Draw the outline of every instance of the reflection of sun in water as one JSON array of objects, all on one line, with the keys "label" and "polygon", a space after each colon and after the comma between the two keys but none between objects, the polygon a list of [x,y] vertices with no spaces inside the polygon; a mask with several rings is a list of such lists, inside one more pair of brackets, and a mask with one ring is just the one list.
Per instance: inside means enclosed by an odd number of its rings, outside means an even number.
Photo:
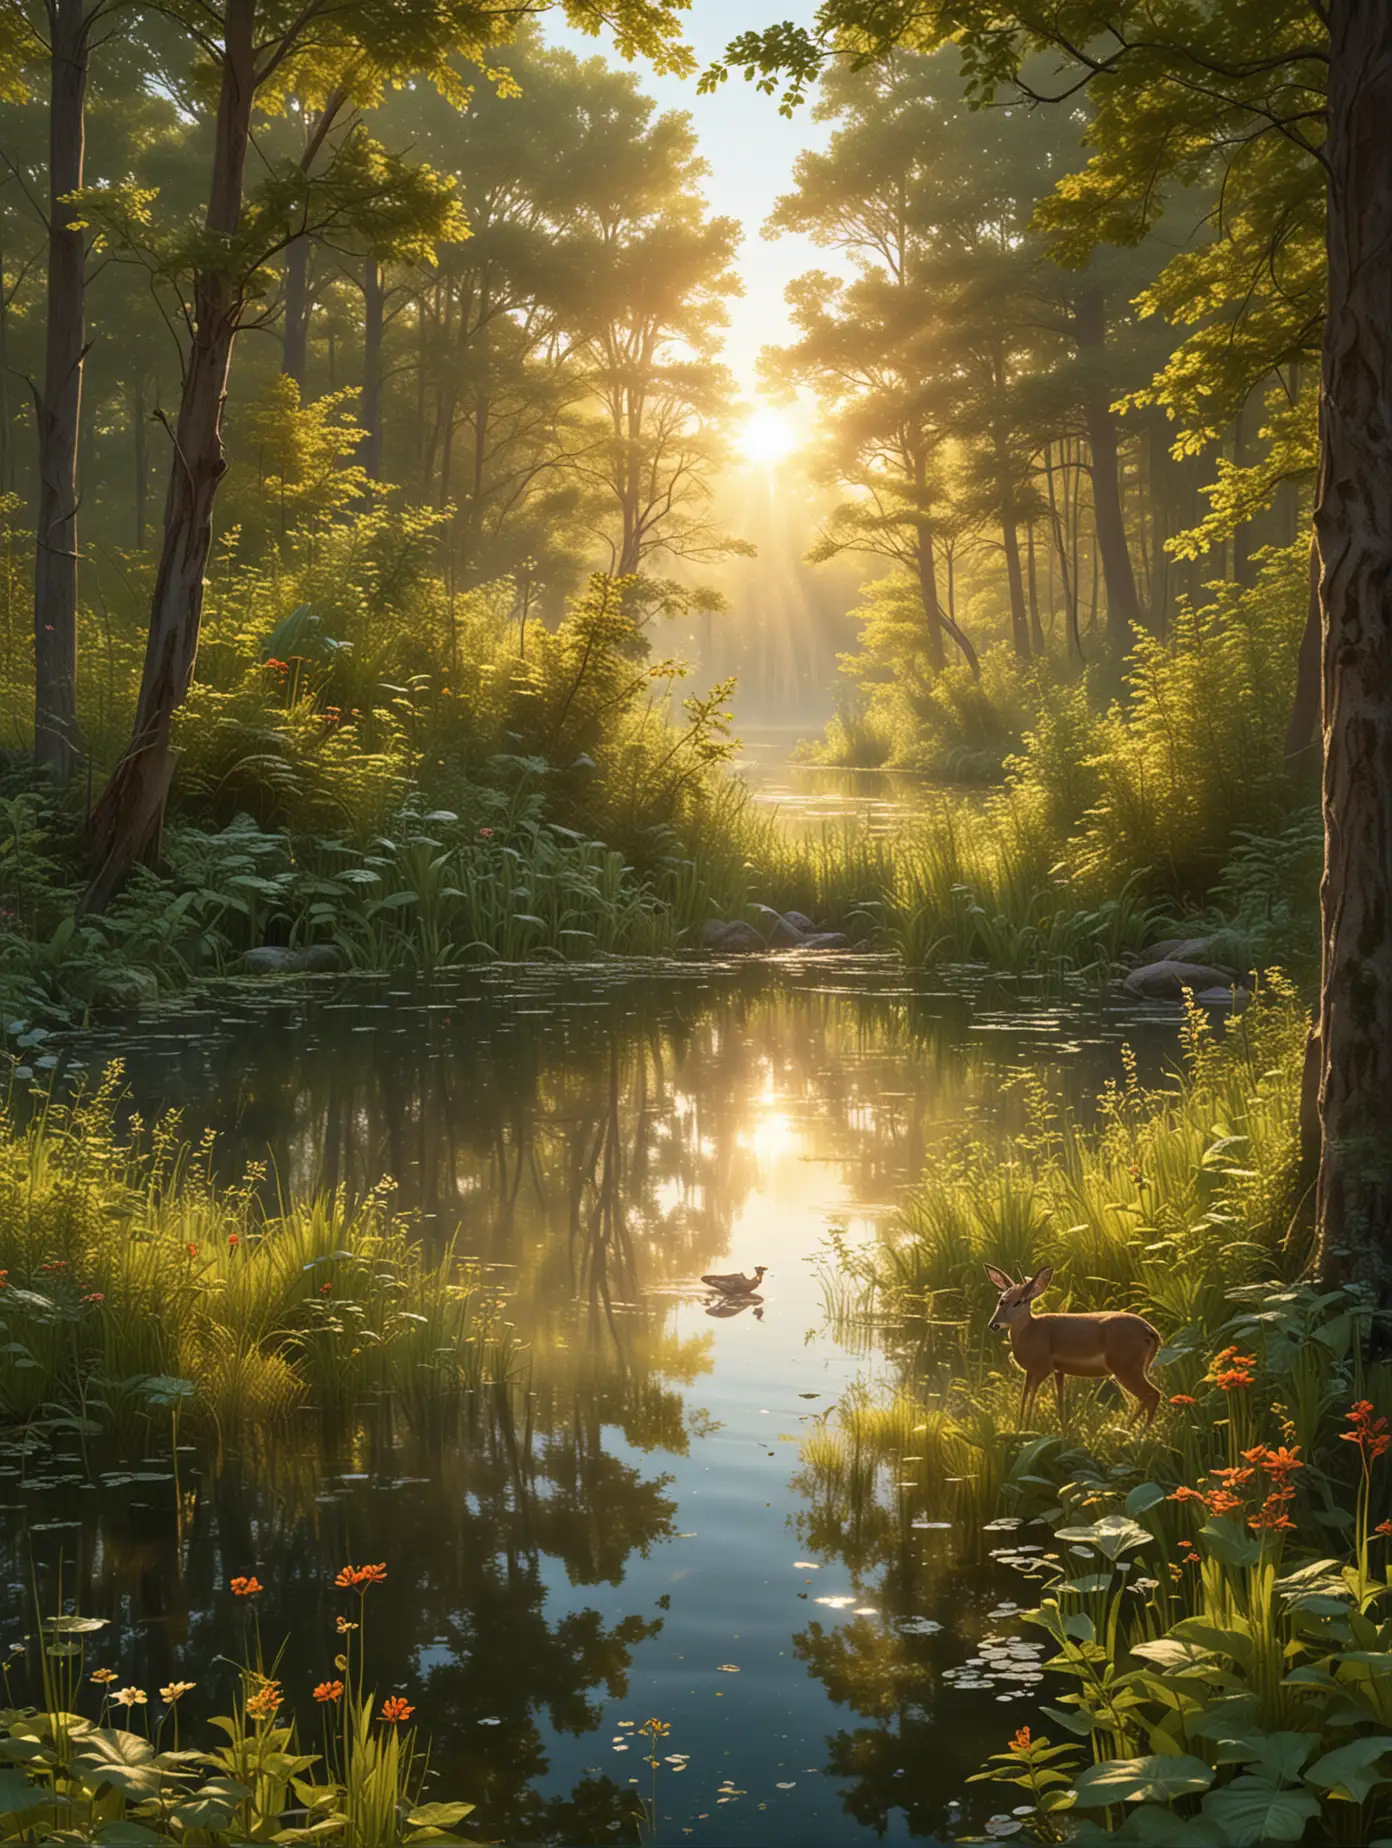
[{"label": "reflection of sun in water", "polygon": [[765,1169],[787,1154],[796,1146],[797,1134],[787,1116],[776,1110],[767,1110],[754,1121],[748,1138],[750,1146],[761,1167]]},{"label": "reflection of sun in water", "polygon": [[773,467],[787,458],[798,445],[798,436],[794,420],[787,412],[768,405],[763,405],[754,409],[745,420],[737,440],[740,452],[749,463],[763,467]]}]

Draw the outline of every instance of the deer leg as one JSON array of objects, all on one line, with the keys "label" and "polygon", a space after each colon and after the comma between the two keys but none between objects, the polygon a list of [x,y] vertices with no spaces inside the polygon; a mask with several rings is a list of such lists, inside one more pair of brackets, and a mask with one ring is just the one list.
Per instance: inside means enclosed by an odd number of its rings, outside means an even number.
[{"label": "deer leg", "polygon": [[1060,1429],[1064,1428],[1065,1418],[1064,1376],[1061,1370],[1055,1369],[1054,1373]]}]

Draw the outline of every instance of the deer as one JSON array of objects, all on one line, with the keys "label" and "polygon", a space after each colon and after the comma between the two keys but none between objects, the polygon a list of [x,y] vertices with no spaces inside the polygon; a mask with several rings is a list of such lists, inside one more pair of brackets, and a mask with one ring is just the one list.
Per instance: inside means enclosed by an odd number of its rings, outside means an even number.
[{"label": "deer", "polygon": [[1114,1378],[1137,1402],[1129,1422],[1133,1425],[1143,1409],[1149,1429],[1160,1400],[1160,1392],[1148,1376],[1148,1369],[1162,1345],[1162,1337],[1152,1324],[1136,1313],[1121,1311],[1033,1314],[1032,1304],[1052,1283],[1053,1267],[1045,1266],[1030,1279],[1015,1282],[1003,1271],[989,1264],[984,1269],[1000,1297],[988,1327],[1009,1334],[1013,1358],[1024,1374],[1019,1414],[1021,1423],[1049,1372],[1054,1374],[1061,1425],[1064,1418],[1064,1377]]}]

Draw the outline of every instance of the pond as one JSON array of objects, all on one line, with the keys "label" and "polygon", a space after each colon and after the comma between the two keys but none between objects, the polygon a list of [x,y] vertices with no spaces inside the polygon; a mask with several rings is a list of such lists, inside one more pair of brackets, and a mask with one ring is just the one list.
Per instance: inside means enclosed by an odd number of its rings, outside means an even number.
[{"label": "pond", "polygon": [[[947,1841],[955,1827],[1009,1811],[964,1780],[1032,1712],[1041,1673],[1014,1609],[1028,1595],[980,1532],[941,1518],[941,1500],[906,1461],[874,1522],[854,1521],[817,1491],[799,1447],[857,1383],[883,1384],[893,1367],[864,1328],[827,1317],[819,1255],[834,1227],[856,1240],[877,1237],[906,1191],[965,1128],[1002,1133],[1024,1119],[1011,1075],[1026,1068],[1081,1112],[1132,1043],[1150,1074],[1173,1055],[1175,1022],[1082,1002],[1061,1006],[905,974],[887,958],[496,970],[432,980],[331,980],[273,989],[245,984],[198,1006],[134,1017],[83,1047],[92,1067],[119,1053],[141,1112],[179,1104],[189,1133],[215,1126],[227,1171],[265,1159],[281,1186],[365,1185],[388,1172],[429,1239],[450,1238],[485,1266],[528,1348],[514,1415],[423,1434],[370,1407],[350,1429],[329,1430],[311,1408],[249,1456],[181,1453],[177,1508],[168,1455],[137,1459],[93,1486],[74,1455],[0,1471],[0,1557],[12,1615],[27,1606],[31,1554],[93,1613],[113,1620],[102,1654],[144,1688],[185,1676],[217,1712],[241,1632],[228,1578],[255,1571],[267,1650],[289,1639],[280,1674],[302,1697],[327,1670],[340,1598],[329,1581],[344,1561],[386,1561],[388,1577],[368,1598],[369,1654],[378,1689],[407,1693],[432,1744],[432,1794],[474,1800],[480,1841],[633,1842],[633,1793],[651,1794],[637,1727],[653,1715],[669,1726],[655,1792],[660,1840],[831,1848],[873,1839]],[[769,1266],[760,1304],[714,1315],[700,1273]]]},{"label": "pond", "polygon": [[949,790],[926,774],[903,770],[861,769],[796,761],[794,753],[802,735],[795,727],[741,728],[740,747],[732,765],[747,785],[755,806],[776,811],[781,824],[795,835],[820,833],[823,829],[850,826],[876,837],[890,835],[909,818],[950,794],[954,800],[981,799],[981,791],[954,786]]}]

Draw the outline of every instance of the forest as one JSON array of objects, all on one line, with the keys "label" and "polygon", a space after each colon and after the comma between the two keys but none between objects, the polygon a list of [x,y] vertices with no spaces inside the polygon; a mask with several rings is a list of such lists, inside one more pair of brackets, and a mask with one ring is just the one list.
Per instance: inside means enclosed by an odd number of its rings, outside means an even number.
[{"label": "forest", "polygon": [[0,1570],[0,1843],[708,1843],[840,1848],[875,1839],[1214,1848],[1392,1840],[1392,8],[1349,0],[0,0]]}]

